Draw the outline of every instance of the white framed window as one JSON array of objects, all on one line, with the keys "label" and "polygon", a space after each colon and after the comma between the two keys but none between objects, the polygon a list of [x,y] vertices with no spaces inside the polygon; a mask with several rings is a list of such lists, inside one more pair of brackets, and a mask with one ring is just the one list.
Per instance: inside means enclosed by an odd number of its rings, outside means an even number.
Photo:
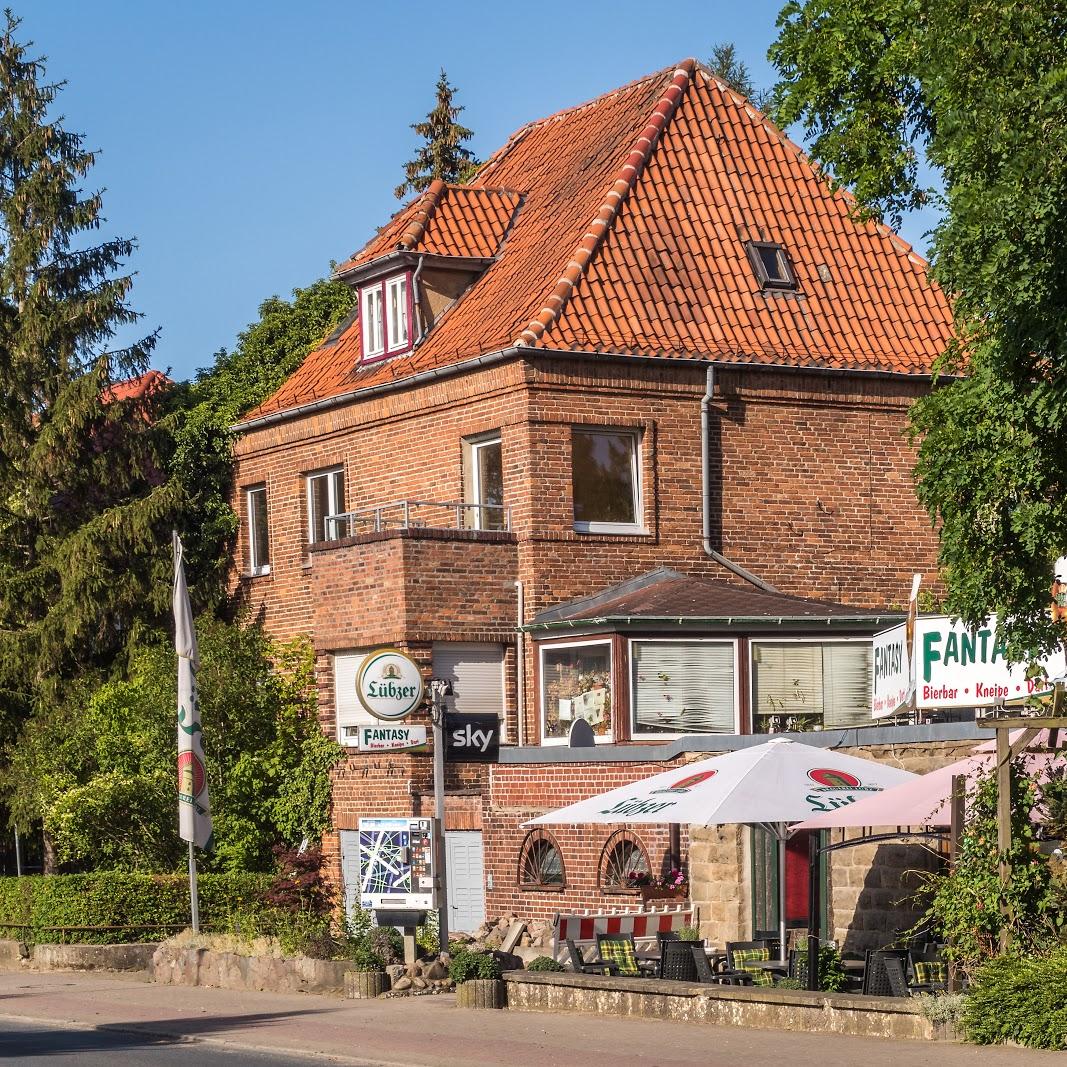
[{"label": "white framed window", "polygon": [[392,352],[407,348],[409,344],[409,324],[408,281],[406,275],[390,279],[385,286],[385,297],[387,316],[387,327],[388,349]]},{"label": "white framed window", "polygon": [[644,533],[640,467],[640,435],[638,431],[620,429],[576,427],[572,430],[572,481],[574,528],[577,532],[596,533]]},{"label": "white framed window", "polygon": [[751,642],[751,703],[754,733],[843,728],[869,723],[871,719],[871,700],[872,644],[869,638],[817,641],[802,639]]},{"label": "white framed window", "polygon": [[475,504],[479,507],[468,509],[466,525],[470,528],[482,530],[504,530],[507,525],[503,502],[503,479],[501,438],[498,430],[488,434],[466,439],[462,442],[465,490],[465,503]]},{"label": "white framed window", "polygon": [[385,351],[383,307],[383,294],[381,285],[365,287],[362,291],[362,320],[361,324],[362,352],[364,359],[383,355]]},{"label": "white framed window", "polygon": [[543,645],[539,647],[542,738],[543,744],[566,744],[574,720],[581,718],[588,722],[598,743],[609,743],[612,739],[612,647],[610,641],[600,640]]},{"label": "white framed window", "polygon": [[358,746],[359,728],[363,726],[379,726],[380,722],[364,708],[356,694],[356,678],[359,670],[367,656],[366,652],[349,651],[334,653],[333,666],[336,728],[338,742],[343,745],[354,747]]},{"label": "white framed window", "polygon": [[378,359],[409,350],[412,346],[411,320],[412,316],[411,289],[407,273],[361,286],[360,295],[362,354],[364,360]]},{"label": "white framed window", "polygon": [[654,736],[662,737],[704,733],[739,733],[739,702],[736,642],[731,640],[697,640],[649,639],[629,641],[631,680],[631,727],[633,737]]},{"label": "white framed window", "polygon": [[337,468],[312,474],[307,477],[307,502],[309,522],[308,533],[309,543],[314,544],[343,537],[347,535],[347,523],[334,521],[327,522],[328,517],[342,514],[345,510],[344,477],[343,469]]},{"label": "white framed window", "polygon": [[246,490],[246,501],[248,522],[249,550],[249,573],[253,575],[262,575],[270,573],[269,532],[266,486],[256,486]]},{"label": "white framed window", "polygon": [[493,714],[505,721],[505,692],[504,649],[503,645],[451,642],[434,642],[432,652],[432,672],[434,678],[450,680],[454,692],[450,702],[456,711],[465,714]]}]

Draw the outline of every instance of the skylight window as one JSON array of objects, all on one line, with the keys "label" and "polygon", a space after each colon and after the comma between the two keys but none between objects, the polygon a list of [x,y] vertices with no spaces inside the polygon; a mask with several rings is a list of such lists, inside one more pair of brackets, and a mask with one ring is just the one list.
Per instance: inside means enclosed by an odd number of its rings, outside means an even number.
[{"label": "skylight window", "polygon": [[749,241],[746,245],[749,257],[761,287],[767,289],[796,290],[797,281],[783,247],[778,243]]}]

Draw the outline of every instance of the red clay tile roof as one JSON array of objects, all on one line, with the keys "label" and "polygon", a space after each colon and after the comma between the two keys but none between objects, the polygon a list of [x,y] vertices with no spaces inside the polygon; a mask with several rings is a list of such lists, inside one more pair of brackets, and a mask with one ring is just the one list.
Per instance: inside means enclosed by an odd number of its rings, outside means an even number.
[{"label": "red clay tile roof", "polygon": [[[926,374],[951,337],[951,311],[946,297],[927,276],[925,262],[884,226],[852,222],[848,195],[832,192],[805,155],[749,103],[691,60],[521,129],[488,161],[468,187],[436,183],[400,213],[338,273],[399,249],[496,260],[411,353],[360,368],[358,319],[306,358],[302,367],[248,419],[448,366],[508,346]],[[746,255],[746,240],[778,241],[785,249],[798,280],[798,292],[763,292]]]},{"label": "red clay tile roof", "polygon": [[167,375],[157,369],[151,369],[141,375],[115,383],[104,391],[104,399],[105,403],[115,400],[123,400],[148,397],[168,388],[173,384]]},{"label": "red clay tile roof", "polygon": [[384,229],[358,253],[336,269],[335,274],[341,275],[376,258],[397,250],[476,258],[490,258],[496,254],[521,203],[521,194],[510,190],[450,185],[436,179],[418,198],[396,215]]}]

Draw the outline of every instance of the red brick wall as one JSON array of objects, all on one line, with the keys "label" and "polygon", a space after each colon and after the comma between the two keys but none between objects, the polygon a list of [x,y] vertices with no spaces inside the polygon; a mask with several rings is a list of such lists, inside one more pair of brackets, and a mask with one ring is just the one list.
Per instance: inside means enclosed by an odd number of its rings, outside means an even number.
[{"label": "red brick wall", "polygon": [[[628,829],[644,844],[653,874],[660,875],[670,869],[670,829],[662,823],[643,826],[606,825],[544,826],[560,848],[565,868],[565,886],[560,890],[533,890],[519,885],[519,862],[529,830],[521,829],[521,822],[550,810],[669,769],[672,763],[643,764],[627,763],[504,764],[492,766],[483,815],[486,885],[486,915],[491,918],[514,912],[524,918],[550,918],[558,912],[579,908],[610,908],[640,904],[640,894],[635,891],[604,893],[600,885],[604,849],[617,830]],[[679,860],[687,865],[688,833],[681,827]]]},{"label": "red brick wall", "polygon": [[[735,580],[704,554],[701,544],[700,400],[705,388],[705,369],[676,359],[650,363],[535,356],[253,430],[237,440],[236,504],[243,524],[236,571],[248,569],[243,488],[267,484],[272,573],[254,578],[234,576],[235,591],[277,637],[309,632],[319,652],[389,642],[419,651],[428,671],[431,640],[513,641],[517,578],[525,584],[527,618],[548,607],[665,565],[696,576]],[[726,368],[719,370],[711,418],[712,536],[715,547],[786,592],[872,606],[904,603],[913,570],[933,571],[937,540],[911,489],[912,453],[904,438],[907,406],[927,385],[903,378]],[[513,538],[425,533],[362,538],[308,552],[305,475],[317,469],[343,464],[347,510],[403,499],[454,501],[463,499],[461,438],[499,428],[502,437],[505,500],[512,508]],[[571,427],[577,424],[630,427],[641,430],[644,536],[582,535],[572,530]],[[411,813],[429,782],[428,756],[369,757],[353,753],[336,775],[335,825],[353,828],[359,816]],[[533,810],[617,784],[639,771],[598,766],[591,782],[577,766],[532,766],[522,771],[500,768],[500,812],[521,803]],[[517,820],[493,810],[486,824],[487,862],[494,881],[490,911],[533,899],[516,890]],[[603,841],[561,830],[569,870],[576,879],[562,895],[541,894],[541,915],[596,898],[596,885],[578,871],[595,871]],[[539,737],[533,643],[526,638],[526,738]],[[319,683],[324,727],[332,731],[333,697],[329,656],[319,655]],[[643,833],[655,866],[666,850],[666,830]],[[467,770],[450,784],[455,791],[478,787],[482,773]],[[509,709],[514,709],[514,649],[508,651]]]}]

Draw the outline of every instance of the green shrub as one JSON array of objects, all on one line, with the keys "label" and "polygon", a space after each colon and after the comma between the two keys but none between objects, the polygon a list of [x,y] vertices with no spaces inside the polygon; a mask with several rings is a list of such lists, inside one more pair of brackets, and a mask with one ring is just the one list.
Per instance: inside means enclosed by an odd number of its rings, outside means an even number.
[{"label": "green shrub", "polygon": [[[28,941],[75,941],[85,943],[119,943],[163,937],[190,924],[190,909],[187,877],[179,875],[148,875],[120,872],[100,872],[89,874],[0,878],[0,923],[26,926]],[[248,926],[258,925],[257,933],[274,933],[265,917],[273,912],[263,903],[263,895],[271,879],[265,874],[201,874],[198,884],[201,923],[204,929],[229,932],[243,921]],[[72,927],[125,927],[130,929],[76,930]]]},{"label": "green shrub", "polygon": [[689,942],[695,942],[701,940],[700,931],[698,927],[685,926],[679,932],[679,940]]},{"label": "green shrub", "polygon": [[384,971],[385,964],[382,958],[365,946],[360,946],[355,949],[351,956],[354,970],[363,972]]},{"label": "green shrub", "polygon": [[[819,951],[818,965],[819,969],[819,988],[824,991],[839,992],[847,986],[847,976],[842,963],[842,958],[838,949],[831,945],[822,945]],[[799,951],[797,958],[797,972],[799,985],[794,988],[807,988],[808,956],[806,949]],[[780,980],[777,985],[783,984]]]},{"label": "green shrub", "polygon": [[526,969],[530,971],[543,972],[560,972],[565,970],[564,966],[552,957],[542,955],[535,958],[526,965]]},{"label": "green shrub", "polygon": [[1006,955],[995,958],[973,973],[963,1015],[963,1025],[967,1039],[978,1044],[992,1044],[1013,1041],[1029,1047],[1056,1050],[1067,1050],[1067,949],[1062,948],[1044,956],[1024,956]]},{"label": "green shrub", "polygon": [[403,936],[395,927],[373,927],[364,935],[367,948],[373,953],[378,956],[387,964],[397,963],[403,959]]},{"label": "green shrub", "polygon": [[500,965],[492,953],[487,951],[471,951],[463,949],[454,954],[449,965],[449,975],[457,985],[473,979],[499,979],[502,973]]}]

